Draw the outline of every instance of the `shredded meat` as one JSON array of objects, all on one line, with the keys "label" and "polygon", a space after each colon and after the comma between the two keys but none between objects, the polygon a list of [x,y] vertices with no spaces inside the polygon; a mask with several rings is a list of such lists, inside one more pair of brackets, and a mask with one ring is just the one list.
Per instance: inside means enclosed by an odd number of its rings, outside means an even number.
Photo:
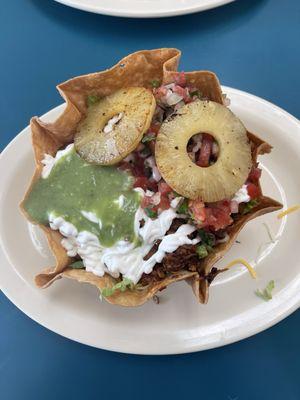
[{"label": "shredded meat", "polygon": [[[184,245],[179,247],[178,247],[176,251],[172,253],[167,253],[161,263],[157,263],[150,274],[143,274],[140,281],[143,286],[162,280],[169,274],[182,270],[197,271],[203,277],[203,272],[201,266],[202,264],[196,252],[197,245]],[[167,234],[173,234],[182,224],[186,223],[186,220],[177,218],[173,222],[170,228],[167,232]],[[217,270],[216,268],[212,268],[211,272],[205,277],[210,284],[215,277],[222,270]],[[156,252],[161,241],[159,239],[153,246],[149,252],[143,259],[147,260]]]},{"label": "shredded meat", "polygon": [[209,274],[206,275],[205,278],[208,282],[210,285],[212,282],[218,274],[227,270],[228,269],[218,269],[214,267],[213,267],[209,273]]},{"label": "shredded meat", "polygon": [[185,223],[186,223],[186,220],[179,218],[175,218],[172,223],[169,229],[166,234],[172,234],[176,232],[179,227]]}]

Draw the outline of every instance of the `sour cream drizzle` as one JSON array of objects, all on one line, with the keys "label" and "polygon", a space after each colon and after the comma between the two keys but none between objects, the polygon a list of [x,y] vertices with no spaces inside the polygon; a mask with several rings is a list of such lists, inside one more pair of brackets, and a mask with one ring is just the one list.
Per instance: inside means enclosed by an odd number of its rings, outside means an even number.
[{"label": "sour cream drizzle", "polygon": [[73,149],[74,145],[74,143],[68,145],[65,149],[61,150],[58,151],[54,157],[48,154],[45,154],[44,157],[41,162],[44,166],[42,170],[42,178],[47,178],[50,174],[54,166],[59,160],[60,159],[67,154]]},{"label": "sour cream drizzle", "polygon": [[[136,244],[123,240],[119,241],[111,247],[103,247],[99,241],[98,237],[88,231],[78,232],[75,226],[61,218],[49,213],[49,222],[52,229],[59,230],[62,235],[66,237],[61,242],[68,255],[72,257],[78,254],[82,259],[86,270],[93,273],[98,276],[102,276],[107,273],[114,277],[119,277],[121,273],[125,277],[131,280],[136,284],[144,273],[148,274],[151,273],[155,264],[162,261],[166,253],[172,253],[180,246],[187,244],[195,244],[199,242],[199,238],[189,240],[188,235],[195,231],[197,227],[187,224],[181,225],[174,234],[165,235],[171,225],[173,220],[177,217],[176,208],[181,198],[177,198],[172,201],[171,206],[168,210],[163,211],[157,218],[153,220],[146,215],[141,207],[136,212],[134,224],[136,234],[142,241],[142,245],[137,247]],[[149,252],[154,244],[157,240],[161,240],[157,250],[147,261],[143,259]],[[99,220],[96,220],[88,211],[83,213],[92,221],[99,224]],[[139,193],[144,193],[142,189],[138,188]]]},{"label": "sour cream drizzle", "polygon": [[250,201],[250,197],[248,193],[247,187],[248,186],[244,184],[241,188],[237,191],[232,199],[232,201],[234,201],[238,203],[238,204],[246,202],[244,203],[246,203]]}]

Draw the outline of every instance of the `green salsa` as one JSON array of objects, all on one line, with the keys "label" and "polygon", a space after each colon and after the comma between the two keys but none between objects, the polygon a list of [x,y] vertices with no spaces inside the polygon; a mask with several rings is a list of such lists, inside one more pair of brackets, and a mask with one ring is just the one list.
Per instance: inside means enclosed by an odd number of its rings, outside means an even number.
[{"label": "green salsa", "polygon": [[[62,217],[76,227],[78,231],[87,231],[96,235],[103,246],[110,247],[119,240],[125,239],[133,242],[137,240],[134,231],[134,220],[135,214],[140,204],[140,195],[132,189],[133,179],[128,173],[109,166],[104,167],[86,163],[76,152],[74,148],[56,162],[47,178],[40,177],[34,185],[24,204],[26,210],[33,220],[44,225],[49,225],[49,215],[52,214],[58,217]],[[91,221],[82,215],[82,211],[91,212],[100,220],[100,224]]]}]

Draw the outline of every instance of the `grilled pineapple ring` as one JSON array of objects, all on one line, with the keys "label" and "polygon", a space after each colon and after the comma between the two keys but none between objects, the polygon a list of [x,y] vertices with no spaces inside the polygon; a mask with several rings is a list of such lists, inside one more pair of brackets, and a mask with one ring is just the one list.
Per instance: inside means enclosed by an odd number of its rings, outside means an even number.
[{"label": "grilled pineapple ring", "polygon": [[[140,141],[143,135],[149,128],[154,112],[156,103],[153,95],[150,90],[140,87],[129,87],[131,88],[122,89],[102,99],[95,104],[89,106],[86,117],[80,124],[74,138],[75,147],[80,156],[88,162],[103,165],[109,165],[118,163],[136,148]],[[114,118],[114,122],[110,122],[112,118]]]},{"label": "grilled pineapple ring", "polygon": [[[252,166],[251,149],[246,130],[242,123],[228,108],[215,102],[209,101],[196,101],[182,107],[174,118],[163,122],[157,137],[155,151],[156,160],[159,171],[167,183],[178,193],[185,197],[192,199],[200,198],[206,202],[213,202],[232,197],[245,182]],[[219,146],[219,155],[217,161],[212,165],[206,168],[199,167],[191,161],[187,153],[187,145],[190,138],[197,133],[207,133],[213,136]]]}]

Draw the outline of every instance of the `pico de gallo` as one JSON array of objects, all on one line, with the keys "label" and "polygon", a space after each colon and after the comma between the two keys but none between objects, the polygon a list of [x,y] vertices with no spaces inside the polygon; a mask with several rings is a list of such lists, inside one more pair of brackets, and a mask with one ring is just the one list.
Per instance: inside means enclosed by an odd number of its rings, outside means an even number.
[{"label": "pico de gallo", "polygon": [[[140,187],[146,192],[142,202],[142,206],[149,217],[156,218],[159,213],[169,208],[171,201],[179,195],[163,180],[155,163],[155,141],[161,125],[165,119],[170,118],[183,106],[198,99],[204,99],[201,92],[196,88],[188,86],[184,72],[180,72],[175,75],[173,83],[162,85],[157,81],[152,81],[153,91],[157,104],[151,125],[136,150],[124,159],[119,165],[119,169],[130,171],[134,178],[134,187]],[[223,236],[225,237],[226,228],[233,223],[238,214],[245,214],[258,204],[260,193],[259,181],[261,174],[261,169],[255,163],[243,188],[243,199],[238,196],[213,203],[205,203],[200,199],[193,200],[187,199],[182,199],[178,211],[179,217],[187,219],[198,227],[218,237],[218,232],[222,231]],[[187,147],[189,157],[198,165],[202,167],[208,167],[217,161],[219,148],[212,136],[206,133],[199,133],[191,138]]]}]

